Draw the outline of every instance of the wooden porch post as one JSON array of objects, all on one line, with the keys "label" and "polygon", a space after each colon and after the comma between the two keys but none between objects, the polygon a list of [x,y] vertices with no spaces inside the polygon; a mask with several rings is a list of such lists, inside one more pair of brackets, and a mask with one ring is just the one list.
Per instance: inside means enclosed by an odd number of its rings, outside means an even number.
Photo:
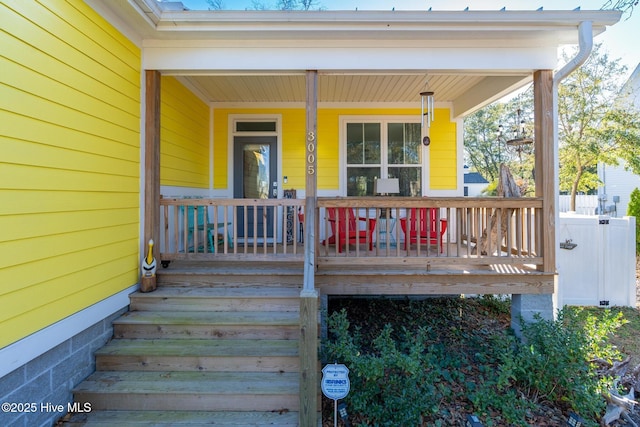
[{"label": "wooden porch post", "polygon": [[553,70],[539,70],[534,73],[534,117],[535,123],[535,191],[536,197],[543,197],[542,217],[541,221],[542,227],[541,235],[542,239],[542,253],[544,258],[543,263],[537,270],[555,273],[556,269],[555,227],[556,197],[555,170],[554,166],[556,162],[554,147],[553,93]]},{"label": "wooden porch post", "polygon": [[[541,218],[536,221],[536,226],[542,228],[536,232],[541,237],[540,250],[543,257],[543,264],[538,266],[538,270],[549,273],[554,273],[554,293],[557,289],[557,281],[555,257],[555,228],[556,194],[554,134],[553,101],[553,74],[551,70],[539,70],[534,73],[533,80],[534,84],[535,172],[535,195],[542,198]],[[535,321],[537,315],[544,319],[550,320],[555,317],[554,294],[513,294],[511,304],[511,326],[517,335],[521,336],[520,318],[529,323]]]},{"label": "wooden porch post", "polygon": [[315,288],[315,237],[317,185],[317,71],[311,70],[306,72],[306,136],[305,141],[306,151],[305,222],[304,226],[305,238],[304,281],[300,304],[300,390],[299,394],[300,402],[299,423],[300,427],[313,427],[317,425],[318,369],[318,293]]},{"label": "wooden porch post", "polygon": [[160,229],[160,159],[160,89],[161,75],[157,70],[145,70],[145,139],[144,178],[145,182],[144,187],[144,248],[150,238],[159,243]]}]

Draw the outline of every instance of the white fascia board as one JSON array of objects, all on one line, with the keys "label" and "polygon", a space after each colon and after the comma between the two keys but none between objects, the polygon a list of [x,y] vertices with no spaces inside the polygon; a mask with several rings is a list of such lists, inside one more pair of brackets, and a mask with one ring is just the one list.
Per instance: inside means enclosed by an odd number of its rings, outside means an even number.
[{"label": "white fascia board", "polygon": [[581,21],[591,21],[596,34],[604,30],[607,25],[612,25],[619,20],[621,13],[617,11],[422,11],[214,11],[164,11],[151,19],[157,22],[155,29],[159,33],[174,33],[178,32],[222,34],[233,35],[234,39],[242,38],[242,34],[261,34],[262,38],[282,37],[285,33],[293,38],[315,33],[325,33],[326,38],[330,38],[332,33],[341,32],[360,33],[365,32],[378,33],[378,38],[385,38],[387,33],[414,31],[439,35],[450,32],[474,33],[478,36],[483,32],[532,30],[539,32],[555,31],[571,28],[575,29]]},{"label": "white fascia board", "polygon": [[595,36],[620,20],[621,11],[489,11],[395,11],[177,11],[163,10],[157,0],[121,0],[117,1],[85,0],[96,9],[103,3],[137,32],[141,39],[239,41],[243,40],[280,41],[296,40],[303,41],[348,40],[364,40],[379,43],[389,40],[407,42],[420,41],[443,47],[460,42],[477,47],[491,47],[520,45],[528,47],[546,45],[576,44],[578,40],[577,27],[581,22],[590,21]]},{"label": "white fascia board", "polygon": [[204,71],[209,70],[262,70],[283,71],[312,69],[319,70],[390,70],[445,70],[449,71],[462,70],[466,71],[511,70],[529,71],[539,69],[554,69],[557,64],[557,50],[553,48],[473,48],[353,48],[277,48],[267,49],[258,46],[241,48],[203,47],[152,47],[144,48],[143,69]]}]

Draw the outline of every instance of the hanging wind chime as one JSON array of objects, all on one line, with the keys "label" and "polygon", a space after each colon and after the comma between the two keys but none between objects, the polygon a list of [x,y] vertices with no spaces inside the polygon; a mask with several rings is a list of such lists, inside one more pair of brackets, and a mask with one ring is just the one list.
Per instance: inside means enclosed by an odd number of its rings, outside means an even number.
[{"label": "hanging wind chime", "polygon": [[428,146],[430,143],[430,126],[434,119],[434,91],[424,91],[420,93],[421,99],[421,122],[423,138],[422,139],[423,145]]}]

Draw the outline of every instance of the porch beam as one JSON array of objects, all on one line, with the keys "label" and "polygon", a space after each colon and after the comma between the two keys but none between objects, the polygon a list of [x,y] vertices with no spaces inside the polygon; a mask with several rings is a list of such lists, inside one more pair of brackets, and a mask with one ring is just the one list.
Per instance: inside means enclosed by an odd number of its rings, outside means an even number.
[{"label": "porch beam", "polygon": [[306,155],[305,218],[304,230],[305,234],[305,248],[303,288],[300,300],[300,336],[299,340],[300,368],[300,385],[299,396],[300,400],[299,423],[300,427],[313,427],[317,426],[318,395],[318,293],[315,287],[315,250],[317,191],[317,89],[318,76],[316,70],[308,70],[306,74],[306,122],[305,151]]},{"label": "porch beam", "polygon": [[161,73],[156,70],[145,70],[145,125],[144,185],[144,246],[151,239],[159,243],[160,230],[160,107]]},{"label": "porch beam", "polygon": [[534,98],[535,174],[535,195],[543,200],[541,224],[542,224],[542,248],[543,264],[539,265],[538,269],[550,273],[556,273],[555,224],[556,203],[555,172],[554,166],[556,162],[554,147],[553,93],[553,70],[539,70],[534,73],[533,80]]}]

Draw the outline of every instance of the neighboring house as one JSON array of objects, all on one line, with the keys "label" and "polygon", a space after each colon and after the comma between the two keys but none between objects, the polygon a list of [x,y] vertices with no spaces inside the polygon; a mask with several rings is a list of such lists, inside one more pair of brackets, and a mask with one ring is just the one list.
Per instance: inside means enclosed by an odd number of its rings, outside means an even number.
[{"label": "neighboring house", "polygon": [[464,196],[472,197],[476,197],[481,195],[486,188],[489,183],[480,173],[476,172],[470,172],[469,167],[465,165],[464,168]]},{"label": "neighboring house", "polygon": [[[631,192],[636,188],[640,188],[640,176],[632,172],[625,169],[624,164],[616,166],[602,164],[598,164],[598,175],[603,184],[598,189],[598,198],[608,214],[619,217],[622,217],[626,215]],[[621,91],[621,98],[631,103],[640,112],[640,63],[630,76]]]},{"label": "neighboring house", "polygon": [[[622,218],[627,215],[627,210],[631,192],[636,188],[640,188],[640,176],[630,171],[626,170],[622,165],[617,166],[598,164],[598,174],[600,179],[603,183],[598,189],[598,204],[604,206],[604,212],[609,215]],[[599,205],[597,213],[601,210]],[[592,214],[597,212],[595,210]]]},{"label": "neighboring house", "polygon": [[[400,253],[320,253],[307,261],[333,262],[348,254],[362,264],[447,265],[447,258],[465,258],[458,266],[474,268],[429,276],[412,288],[423,293],[512,293],[514,316],[553,315],[555,267],[553,163],[552,81],[558,46],[577,43],[580,35],[591,38],[619,20],[621,13],[608,11],[386,12],[224,12],[164,11],[155,0],[13,1],[0,3],[2,65],[0,107],[0,195],[3,200],[0,209],[0,393],[3,402],[50,402],[64,405],[71,400],[70,389],[94,370],[93,352],[111,337],[111,321],[127,309],[129,294],[137,289],[147,240],[154,238],[159,260],[188,259],[187,240],[176,237],[189,228],[185,208],[202,203],[212,215],[232,213],[214,221],[226,230],[215,234],[213,248],[223,238],[222,248],[193,258],[233,257],[252,261],[246,241],[281,244],[289,237],[275,221],[291,208],[305,207],[305,221],[320,230],[315,246],[330,233],[324,210],[349,203],[349,196],[372,196],[374,178],[400,178],[400,196],[417,196],[398,205],[388,199],[359,197],[351,205],[365,212],[386,205],[401,213],[412,207],[433,207],[450,225],[434,252]],[[492,201],[463,198],[462,117],[533,81],[536,107],[536,177],[541,183],[536,200]],[[530,239],[505,257],[490,250],[464,256],[462,250],[483,243],[474,222],[496,206],[518,213],[518,225],[529,230]],[[45,425],[61,414],[39,411],[33,414],[0,413],[1,425]],[[421,126],[420,92],[435,91],[432,126]],[[314,299],[313,270],[305,267],[304,298]],[[503,263],[523,267],[472,273],[483,266]],[[264,215],[234,216],[237,205]],[[284,189],[296,189],[298,201],[284,201]],[[532,211],[542,232],[532,233]],[[201,202],[177,198],[188,196],[204,197]],[[455,226],[456,212],[468,214]],[[264,202],[257,194],[276,198]]]}]

